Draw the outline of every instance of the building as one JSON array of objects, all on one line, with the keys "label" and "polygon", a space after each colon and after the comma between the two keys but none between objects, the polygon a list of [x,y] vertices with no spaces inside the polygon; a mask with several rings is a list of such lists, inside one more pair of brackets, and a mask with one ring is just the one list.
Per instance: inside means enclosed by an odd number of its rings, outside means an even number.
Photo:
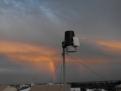
[{"label": "building", "polygon": [[[60,84],[53,84],[51,85],[38,85],[32,86],[30,91],[64,91],[64,85]],[[68,84],[66,87],[66,91],[70,91],[70,86]]]}]

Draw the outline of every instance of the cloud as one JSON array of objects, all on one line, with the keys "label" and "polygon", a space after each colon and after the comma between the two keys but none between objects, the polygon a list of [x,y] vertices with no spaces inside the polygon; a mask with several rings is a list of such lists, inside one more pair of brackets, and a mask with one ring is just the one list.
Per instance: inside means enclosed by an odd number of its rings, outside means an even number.
[{"label": "cloud", "polygon": [[[48,47],[43,46],[31,45],[24,43],[17,42],[7,41],[0,41],[0,54],[5,56],[9,58],[14,60],[14,62],[22,63],[24,64],[28,64],[32,66],[34,66],[32,67],[40,70],[40,68],[42,72],[45,72],[50,71],[54,77],[55,75],[56,68],[57,62],[57,54],[56,50]],[[45,66],[46,64],[46,68]]]},{"label": "cloud", "polygon": [[[86,64],[92,67],[97,71],[101,69],[101,74],[105,74],[106,72],[114,73],[112,70],[119,68],[121,58],[120,55],[121,48],[120,47],[121,44],[120,41],[111,41],[111,39],[118,40],[116,39],[121,39],[120,34],[120,22],[121,10],[120,3],[121,1],[117,0],[104,0],[98,1],[94,0],[90,1],[69,0],[65,1],[57,0],[24,0],[20,1],[14,0],[8,1],[10,0],[1,0],[0,3],[0,48],[1,60],[8,60],[14,63],[25,64],[29,65],[33,68],[37,69],[44,73],[48,73],[54,76],[56,70],[56,66],[59,65],[59,70],[61,70],[61,66],[62,62],[60,50],[63,37],[65,30],[72,29],[81,37],[87,37],[87,40],[81,41],[80,52],[70,55],[74,57],[67,56],[67,65],[70,65],[69,72],[72,70],[76,73],[77,69],[77,76],[79,73],[81,77],[82,74],[80,70],[83,67],[79,68],[80,64]],[[7,63],[2,66],[7,67],[9,63]],[[81,78],[77,77],[77,81]],[[2,59],[3,56],[7,59]],[[110,70],[106,70],[107,67]],[[8,41],[3,41],[7,39]],[[10,40],[15,40],[11,42]],[[74,79],[74,76],[71,77]],[[15,68],[17,68],[14,64]],[[83,72],[85,73],[85,69]]]},{"label": "cloud", "polygon": [[[24,42],[1,40],[0,43],[0,51],[1,57],[5,57],[5,58],[9,59],[9,62],[20,64],[24,66],[25,65],[27,65],[31,67],[31,69],[33,69],[37,70],[42,74],[51,74],[53,80],[57,80],[60,81],[59,79],[61,75],[59,75],[61,71],[59,70],[61,70],[62,60],[60,56],[60,52],[57,49],[42,45],[39,44],[39,45],[31,43],[24,43]],[[111,74],[115,73],[110,70],[115,70],[120,68],[119,65],[121,63],[119,60],[121,59],[120,56],[115,61],[115,58],[117,54],[111,50],[112,54],[107,50],[103,50],[106,49],[107,49],[107,44],[106,47],[103,45],[94,40],[90,40],[86,41],[85,38],[83,42],[81,42],[81,47],[80,52],[76,55],[68,54],[66,58],[67,68],[67,72],[71,72],[66,76],[70,77],[67,79],[70,81],[74,81],[74,78],[75,76],[71,70],[78,69],[75,73],[76,74],[81,75],[83,71],[84,73],[82,74],[87,74],[91,76],[92,78],[96,76],[88,70],[91,69],[96,73],[99,75],[108,76],[107,71]],[[10,69],[11,72],[14,73],[18,74],[17,71],[17,70]],[[107,43],[111,42],[111,43],[115,44],[115,42],[108,41],[105,42]],[[104,79],[97,76],[95,79]],[[99,73],[98,70],[103,71],[103,73]],[[101,69],[100,70],[101,65],[105,68]],[[79,77],[78,76],[75,80],[78,81]],[[117,46],[116,48],[114,46],[114,50],[115,49],[117,50]],[[85,65],[89,68],[87,68],[83,65]],[[108,64],[108,70],[107,68],[106,64],[107,66]],[[4,69],[4,67],[0,69]],[[84,75],[83,77],[86,79]],[[117,65],[117,67],[114,66]],[[116,76],[114,75],[113,75],[114,77]],[[44,79],[43,83],[45,81]],[[110,45],[109,48],[110,50]],[[71,75],[72,75],[72,76],[68,76]],[[17,79],[19,79],[18,77]],[[85,73],[86,72],[88,73]]]},{"label": "cloud", "polygon": [[121,41],[109,40],[100,40],[95,42],[97,43],[97,44],[103,48],[101,49],[114,53],[119,53],[120,55],[121,51]]},{"label": "cloud", "polygon": [[[37,45],[35,44],[26,43],[22,42],[10,41],[1,40],[0,43],[0,54],[6,57],[12,61],[12,62],[17,63],[24,65],[28,65],[31,66],[32,69],[35,69],[41,72],[42,73],[46,73],[50,72],[50,73],[54,80],[55,79],[56,79],[57,74],[56,74],[58,70],[58,66],[62,64],[62,63],[61,59],[62,60],[60,56],[60,53],[56,50],[58,49],[48,47],[48,46]],[[103,57],[99,57],[95,56],[96,57],[92,56],[96,54],[93,54],[93,49],[92,52],[93,55],[89,57],[88,56],[87,58],[88,54],[84,54],[83,56],[72,56],[72,57],[68,55],[67,54],[67,59],[66,61],[68,65],[75,65],[75,66],[79,64],[82,65],[82,64],[95,65],[99,65],[108,64],[107,59]],[[71,69],[73,69],[72,67]]]}]

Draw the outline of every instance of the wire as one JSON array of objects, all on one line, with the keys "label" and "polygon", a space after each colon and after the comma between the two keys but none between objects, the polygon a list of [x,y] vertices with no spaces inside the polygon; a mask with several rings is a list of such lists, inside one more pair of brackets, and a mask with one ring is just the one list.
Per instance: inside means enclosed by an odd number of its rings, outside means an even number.
[{"label": "wire", "polygon": [[[90,66],[86,64],[81,61],[77,62],[82,65],[82,66],[88,70],[90,71],[88,72],[90,72],[99,78],[107,80],[106,79],[108,78],[100,74],[95,71],[90,67],[88,67]],[[70,56],[69,59],[70,61]]]},{"label": "wire", "polygon": [[80,62],[80,63],[83,67],[87,69],[94,74],[96,74],[94,75],[102,79],[108,79],[95,71],[90,67],[86,64]]}]

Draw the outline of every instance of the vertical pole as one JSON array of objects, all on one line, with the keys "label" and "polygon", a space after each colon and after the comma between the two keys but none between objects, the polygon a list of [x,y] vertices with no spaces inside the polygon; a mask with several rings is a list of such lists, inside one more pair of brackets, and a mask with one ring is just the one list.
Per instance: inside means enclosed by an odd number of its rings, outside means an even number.
[{"label": "vertical pole", "polygon": [[62,52],[63,60],[63,79],[64,91],[66,91],[66,68],[65,55],[65,48],[63,48],[63,54]]}]

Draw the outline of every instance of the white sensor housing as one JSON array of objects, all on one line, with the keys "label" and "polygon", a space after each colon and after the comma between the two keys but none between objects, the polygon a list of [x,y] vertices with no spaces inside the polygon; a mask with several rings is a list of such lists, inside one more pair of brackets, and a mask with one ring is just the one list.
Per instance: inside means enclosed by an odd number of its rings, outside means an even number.
[{"label": "white sensor housing", "polygon": [[73,40],[74,47],[79,47],[80,46],[80,42],[78,38],[79,37],[75,37],[74,35]]}]

